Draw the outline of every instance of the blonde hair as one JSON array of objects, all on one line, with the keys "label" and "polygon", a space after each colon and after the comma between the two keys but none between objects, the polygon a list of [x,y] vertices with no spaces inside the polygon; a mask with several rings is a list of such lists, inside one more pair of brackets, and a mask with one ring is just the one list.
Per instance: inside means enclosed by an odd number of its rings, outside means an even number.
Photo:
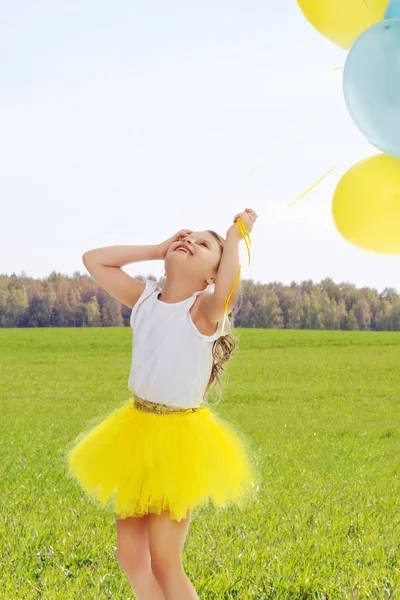
[{"label": "blonde hair", "polygon": [[[225,334],[214,341],[212,349],[213,362],[212,369],[209,381],[204,395],[206,404],[210,402],[205,397],[207,392],[214,383],[219,384],[220,392],[222,395],[222,386],[220,378],[222,374],[226,374],[224,370],[224,366],[232,356],[236,348],[235,338],[229,334]],[[238,297],[241,301],[239,307],[236,303],[232,309],[227,315],[233,327],[234,317],[241,307],[243,302],[243,291],[241,291]],[[218,242],[222,250],[224,249],[225,241],[219,234],[212,230],[207,230],[207,232],[212,234]],[[217,268],[218,269],[220,263],[218,263]]]}]

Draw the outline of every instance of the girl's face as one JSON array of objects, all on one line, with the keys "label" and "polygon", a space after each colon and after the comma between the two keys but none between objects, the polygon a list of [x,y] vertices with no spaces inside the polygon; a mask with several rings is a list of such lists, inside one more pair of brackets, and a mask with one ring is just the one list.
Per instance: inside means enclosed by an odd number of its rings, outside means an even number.
[{"label": "girl's face", "polygon": [[[210,232],[205,231],[201,232],[195,232],[180,239],[182,240],[172,243],[165,256],[165,267],[166,273],[172,272],[181,274],[186,277],[194,280],[209,279],[215,279],[222,253],[222,250],[216,238]],[[182,248],[182,246],[186,248],[186,252]]]}]

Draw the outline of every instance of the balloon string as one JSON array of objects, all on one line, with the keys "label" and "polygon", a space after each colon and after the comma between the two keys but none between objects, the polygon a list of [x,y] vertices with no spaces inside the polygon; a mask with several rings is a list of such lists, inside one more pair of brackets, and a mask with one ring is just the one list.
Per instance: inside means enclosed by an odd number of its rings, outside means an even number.
[{"label": "balloon string", "polygon": [[[289,135],[280,142],[277,146],[281,146],[283,147],[285,146],[295,138],[298,133],[302,130],[311,119],[310,117],[305,119],[301,124],[291,131]],[[252,175],[256,172],[271,158],[279,151],[275,148],[271,153],[266,156],[264,160],[251,171],[239,184],[246,182]]]},{"label": "balloon string", "polygon": [[[272,152],[267,155],[264,160],[251,171],[243,180],[239,181],[237,187],[244,183],[256,172],[271,158],[277,154],[279,147],[284,147],[291,142],[306,125],[316,117],[312,116],[307,118],[299,125],[290,132],[287,137],[283,138],[277,145]],[[331,72],[340,71],[343,67],[341,66],[331,69]]]},{"label": "balloon string", "polygon": [[297,198],[289,204],[287,208],[291,206],[303,197],[313,189],[324,179],[336,168],[336,165],[330,169],[316,182]]},{"label": "balloon string", "polygon": [[[248,265],[250,265],[250,248],[251,242],[250,238],[249,233],[246,226],[240,216],[236,221],[238,225],[243,238],[246,244],[247,249],[248,253]],[[221,331],[221,336],[225,335],[224,334],[224,330],[228,309],[229,302],[239,280],[241,271],[241,265],[239,265],[238,273],[237,274],[234,283],[230,292],[227,298],[225,306],[223,319]]]},{"label": "balloon string", "polygon": [[[248,266],[250,266],[250,252],[251,240],[247,229],[242,219],[239,217],[236,221],[246,245],[248,256]],[[241,271],[241,265],[239,265],[238,272],[231,290],[227,298],[225,306],[221,332],[221,336],[224,335],[224,330],[228,309],[230,299],[239,280]],[[287,145],[304,127],[307,122],[311,120],[311,118],[306,119],[297,127],[282,141],[280,145],[283,146]],[[275,148],[268,156],[245,177],[238,185],[246,181],[267,162],[270,158],[276,154],[277,150]],[[288,206],[290,206],[306,195],[308,193],[315,187],[337,167],[335,165],[315,183]],[[343,67],[337,67],[331,70],[334,71],[340,70]]]}]

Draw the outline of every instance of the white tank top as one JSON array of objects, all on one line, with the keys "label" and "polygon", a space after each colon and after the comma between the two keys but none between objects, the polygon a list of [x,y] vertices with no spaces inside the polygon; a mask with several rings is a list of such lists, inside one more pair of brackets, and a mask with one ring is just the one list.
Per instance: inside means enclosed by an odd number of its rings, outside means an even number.
[{"label": "white tank top", "polygon": [[[203,290],[198,291],[185,300],[174,303],[167,303],[157,299],[161,290],[155,281],[147,279],[145,289],[132,309],[130,319],[130,324],[133,330],[132,361],[128,383],[129,389],[138,396],[147,400],[186,408],[199,406],[202,402],[210,378],[213,361],[212,352],[213,342],[221,335],[222,318],[214,334],[208,336],[201,333],[194,324],[189,311],[196,298]],[[225,324],[226,332],[232,327],[228,317]],[[213,292],[214,284],[210,284],[205,291]]]}]

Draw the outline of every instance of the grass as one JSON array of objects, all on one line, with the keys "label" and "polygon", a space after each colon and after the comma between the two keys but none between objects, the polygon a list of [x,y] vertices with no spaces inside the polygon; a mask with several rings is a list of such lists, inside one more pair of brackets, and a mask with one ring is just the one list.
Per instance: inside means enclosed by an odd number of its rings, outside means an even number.
[{"label": "grass", "polygon": [[[239,351],[230,362],[223,401],[212,409],[236,425],[251,438],[262,480],[257,503],[242,511],[235,508],[224,511],[202,506],[194,513],[184,548],[183,564],[201,599],[309,599],[400,598],[400,333],[372,332],[250,330],[240,329]],[[130,395],[127,384],[131,355],[131,329],[125,328],[50,329],[0,329],[0,486],[0,595],[2,599],[134,599],[133,593],[115,558],[116,540],[114,517],[96,507],[64,473],[64,450],[89,421],[123,403]]]}]

